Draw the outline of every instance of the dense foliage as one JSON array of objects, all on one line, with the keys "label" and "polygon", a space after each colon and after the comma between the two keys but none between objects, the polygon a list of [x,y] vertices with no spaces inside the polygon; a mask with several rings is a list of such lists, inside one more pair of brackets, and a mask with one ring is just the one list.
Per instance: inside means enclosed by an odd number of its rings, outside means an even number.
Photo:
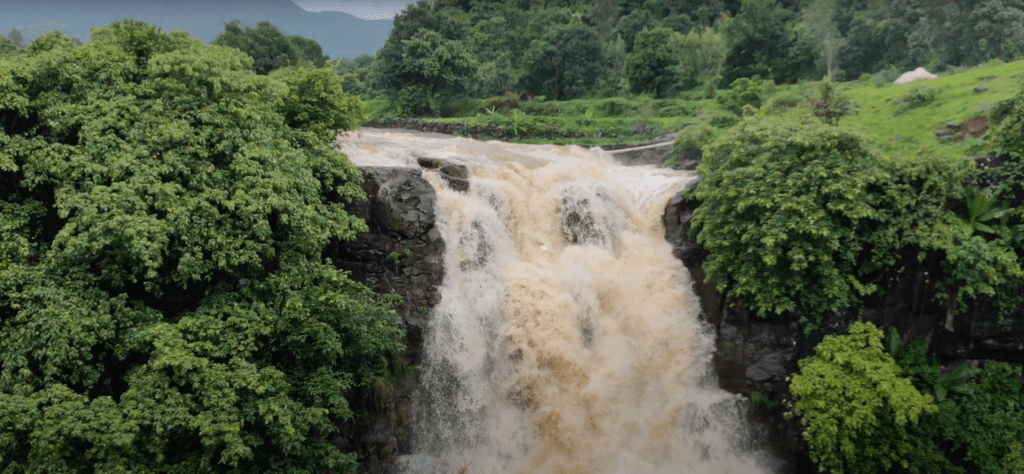
[{"label": "dense foliage", "polygon": [[[398,15],[386,45],[378,52],[364,82],[370,86],[363,95],[407,102],[413,97],[397,97],[402,84],[414,85],[419,91],[441,95],[422,107],[405,108],[403,114],[450,114],[444,95],[481,98],[501,95],[509,91],[556,100],[650,94],[659,97],[674,97],[700,87],[707,97],[741,77],[778,83],[820,78],[849,79],[884,70],[904,71],[923,66],[934,72],[951,67],[976,65],[991,59],[1011,60],[1024,57],[1024,0],[944,1],[727,0],[710,2],[675,0],[600,0],[592,2],[557,0],[504,1],[492,0],[421,0]],[[450,61],[454,80],[411,76],[408,67],[422,57],[437,65]],[[436,43],[437,53],[407,51],[405,44],[422,29],[435,32],[445,41]]]},{"label": "dense foliage", "polygon": [[1024,473],[1020,440],[1024,438],[1024,391],[1019,380],[1021,370],[1004,363],[990,362],[980,369],[963,364],[944,374],[937,360],[927,358],[925,344],[919,339],[904,347],[894,328],[890,328],[883,345],[881,332],[871,323],[854,322],[848,329],[849,335],[826,337],[815,349],[815,355],[800,361],[800,373],[792,376],[791,392],[799,398],[793,406],[795,414],[801,416],[812,460],[824,471],[835,473],[873,473],[877,472],[1017,474]]},{"label": "dense foliage", "polygon": [[1024,437],[1024,391],[1019,380],[1022,371],[1005,363],[990,362],[982,368],[974,368],[963,364],[944,375],[938,361],[927,357],[927,349],[923,341],[918,339],[905,346],[899,343],[899,337],[894,328],[890,328],[886,340],[886,348],[921,393],[933,396],[937,401],[938,411],[923,416],[914,433],[915,447],[913,454],[908,457],[909,463],[923,471],[950,473],[977,472],[984,474],[1024,474],[1024,465],[1014,466],[1014,458],[1020,458],[1024,451],[1019,443]]},{"label": "dense foliage", "polygon": [[696,171],[704,177],[693,193],[703,204],[695,211],[694,224],[698,240],[710,253],[704,265],[708,278],[729,296],[743,300],[760,314],[794,312],[805,322],[815,322],[824,314],[855,306],[862,297],[879,290],[873,281],[878,272],[895,265],[902,249],[907,246],[935,247],[932,225],[959,222],[945,210],[946,201],[960,190],[959,185],[970,169],[967,162],[938,159],[883,159],[857,133],[811,120],[799,121],[758,116],[746,118],[726,135],[705,148],[703,161]]},{"label": "dense foliage", "polygon": [[803,435],[810,448],[810,458],[823,470],[835,473],[872,474],[889,470],[893,465],[910,466],[906,459],[913,449],[910,432],[924,414],[937,412],[933,397],[918,392],[890,355],[883,350],[882,332],[870,323],[855,322],[849,326],[849,334],[844,336],[828,336],[815,347],[815,355],[799,360],[799,373],[792,376],[790,390],[798,398],[794,405],[794,412],[801,417],[805,430]]},{"label": "dense foliage", "polygon": [[317,67],[324,67],[329,57],[322,54],[322,47],[313,40],[296,35],[287,36],[268,21],[258,22],[255,28],[242,27],[239,21],[235,20],[224,25],[225,31],[216,37],[210,44],[232,47],[243,51],[253,59],[255,72],[266,75],[273,70],[291,66],[310,65]]},{"label": "dense foliage", "polygon": [[325,261],[323,251],[332,241],[352,239],[366,224],[342,210],[346,203],[363,197],[358,171],[330,146],[336,129],[351,127],[361,114],[358,101],[342,96],[338,78],[326,70],[285,70],[275,78],[253,74],[253,59],[232,48],[205,45],[182,32],[163,32],[149,25],[128,21],[94,29],[91,43],[80,47],[55,32],[35,40],[17,60],[0,59],[0,328],[0,468],[5,472],[338,472],[354,467],[355,455],[341,452],[330,442],[339,422],[353,415],[343,395],[369,383],[401,345],[390,297],[379,297]]}]

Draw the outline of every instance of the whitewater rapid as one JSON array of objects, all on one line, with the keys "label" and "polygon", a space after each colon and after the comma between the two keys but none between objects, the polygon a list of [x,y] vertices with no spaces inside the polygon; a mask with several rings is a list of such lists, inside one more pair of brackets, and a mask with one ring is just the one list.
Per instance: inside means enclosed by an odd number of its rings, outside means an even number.
[{"label": "whitewater rapid", "polygon": [[339,136],[338,146],[356,166],[417,167],[418,157],[465,165],[469,172],[469,192],[455,192],[437,170],[422,170],[437,193],[436,224],[446,244],[440,304],[432,310],[425,340],[425,354],[413,411],[414,456],[406,456],[405,472],[470,473],[769,473],[767,458],[751,444],[741,398],[718,389],[713,370],[714,333],[700,317],[700,306],[687,270],[673,257],[661,221],[666,202],[695,178],[692,173],[649,166],[622,166],[601,150],[572,146],[524,145],[365,130]]}]

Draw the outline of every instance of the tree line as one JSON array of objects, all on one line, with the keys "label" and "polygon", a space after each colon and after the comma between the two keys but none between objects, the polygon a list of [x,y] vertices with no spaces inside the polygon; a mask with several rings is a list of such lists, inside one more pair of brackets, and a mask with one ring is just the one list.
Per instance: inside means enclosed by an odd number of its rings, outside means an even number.
[{"label": "tree line", "polygon": [[398,15],[386,44],[373,56],[339,60],[333,65],[351,91],[396,102],[407,115],[437,113],[445,97],[490,97],[510,91],[557,100],[648,94],[663,98],[695,90],[708,97],[742,76],[784,83],[827,76],[841,81],[888,69],[902,71],[921,66],[937,72],[953,66],[975,65],[993,58],[1011,60],[1024,56],[1024,0],[945,1],[913,0],[854,1],[820,0],[600,0],[589,2],[574,0],[525,0],[512,2],[491,0],[421,0]]}]

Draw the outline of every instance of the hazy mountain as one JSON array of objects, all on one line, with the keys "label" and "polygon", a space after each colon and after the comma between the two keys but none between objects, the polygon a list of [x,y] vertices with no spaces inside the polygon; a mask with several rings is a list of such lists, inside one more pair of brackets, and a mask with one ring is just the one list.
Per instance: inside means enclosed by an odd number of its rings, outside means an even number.
[{"label": "hazy mountain", "polygon": [[94,0],[0,0],[0,34],[6,35],[12,27],[18,28],[27,41],[54,29],[88,42],[90,28],[129,18],[155,24],[166,30],[187,30],[194,36],[209,42],[223,30],[223,23],[237,19],[245,26],[255,26],[257,21],[268,20],[288,34],[297,34],[317,41],[323,48],[324,53],[334,57],[353,57],[365,53],[373,53],[383,45],[393,25],[393,20],[363,20],[343,12],[307,12],[289,0],[166,0],[144,1]]}]

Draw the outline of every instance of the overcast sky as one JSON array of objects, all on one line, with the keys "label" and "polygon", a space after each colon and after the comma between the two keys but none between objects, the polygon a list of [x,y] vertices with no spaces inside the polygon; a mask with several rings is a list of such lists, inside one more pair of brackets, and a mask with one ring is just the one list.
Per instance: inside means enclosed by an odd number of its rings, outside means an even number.
[{"label": "overcast sky", "polygon": [[416,1],[372,0],[291,0],[304,9],[311,12],[330,11],[338,11],[348,13],[361,19],[374,20],[391,20],[404,8]]}]

